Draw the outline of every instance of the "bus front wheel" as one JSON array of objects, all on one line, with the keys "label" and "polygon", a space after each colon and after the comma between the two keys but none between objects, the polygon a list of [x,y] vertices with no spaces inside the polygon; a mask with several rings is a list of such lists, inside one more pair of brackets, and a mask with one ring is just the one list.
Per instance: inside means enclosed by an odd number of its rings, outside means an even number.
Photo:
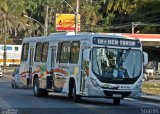
[{"label": "bus front wheel", "polygon": [[73,100],[75,103],[80,101],[80,97],[82,96],[76,94],[76,85],[74,85],[73,94]]},{"label": "bus front wheel", "polygon": [[115,105],[119,105],[120,103],[120,99],[116,98],[114,100],[113,98],[113,102]]}]

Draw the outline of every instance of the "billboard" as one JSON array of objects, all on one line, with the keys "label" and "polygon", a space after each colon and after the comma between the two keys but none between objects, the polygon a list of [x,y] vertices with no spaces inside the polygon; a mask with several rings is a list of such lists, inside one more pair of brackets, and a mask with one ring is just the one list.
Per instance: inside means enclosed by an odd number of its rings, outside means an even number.
[{"label": "billboard", "polygon": [[[56,14],[56,30],[59,31],[75,31],[75,14]],[[78,14],[78,24],[77,28],[79,28],[76,30],[80,31],[80,14]]]}]

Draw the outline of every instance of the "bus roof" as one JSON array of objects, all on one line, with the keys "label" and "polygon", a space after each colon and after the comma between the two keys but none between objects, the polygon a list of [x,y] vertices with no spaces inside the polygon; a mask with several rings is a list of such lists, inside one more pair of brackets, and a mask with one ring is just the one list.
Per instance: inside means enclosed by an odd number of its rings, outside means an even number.
[{"label": "bus roof", "polygon": [[[46,41],[53,41],[53,39],[59,41],[59,40],[63,41],[78,40],[90,40],[94,37],[102,37],[117,38],[132,39],[136,39],[128,36],[124,36],[120,34],[110,33],[105,34],[107,33],[92,33],[84,32],[80,32],[75,35],[75,33],[73,32],[65,33],[67,32],[59,32],[57,33],[53,33],[48,36],[35,37],[31,37],[25,38],[23,39],[23,43],[26,42],[36,42],[43,41],[41,42]],[[136,40],[138,40],[137,38]]]}]

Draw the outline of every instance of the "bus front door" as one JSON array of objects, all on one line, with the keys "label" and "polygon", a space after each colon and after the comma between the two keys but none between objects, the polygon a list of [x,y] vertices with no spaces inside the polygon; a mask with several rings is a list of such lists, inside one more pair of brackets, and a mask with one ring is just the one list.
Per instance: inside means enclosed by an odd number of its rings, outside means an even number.
[{"label": "bus front door", "polygon": [[[87,75],[88,77],[89,68],[89,55],[90,51],[87,49],[82,49],[82,58],[81,62],[82,60],[81,65],[81,71],[80,84],[80,90],[82,94],[85,94],[85,82]],[[86,59],[87,57],[88,59]]]},{"label": "bus front door", "polygon": [[33,58],[34,52],[34,48],[30,47],[30,51],[29,58],[30,56],[29,63],[29,77],[27,79],[27,86],[30,87],[32,86],[32,72]]},{"label": "bus front door", "polygon": [[50,61],[51,65],[51,69],[52,73],[50,77],[47,77],[47,83],[48,87],[46,88],[50,88],[54,89],[55,92],[56,90],[55,79],[55,75],[56,75],[54,70],[55,68],[55,64],[56,58],[55,60],[56,51],[56,47],[52,47],[50,48],[51,56],[51,63]]}]

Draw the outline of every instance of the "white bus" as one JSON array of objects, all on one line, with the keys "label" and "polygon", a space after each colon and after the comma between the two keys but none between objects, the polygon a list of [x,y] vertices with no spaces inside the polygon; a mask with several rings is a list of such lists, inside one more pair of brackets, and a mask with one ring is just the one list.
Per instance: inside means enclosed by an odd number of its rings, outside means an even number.
[{"label": "white bus", "polygon": [[148,62],[147,54],[142,52],[142,47],[141,43],[138,39],[128,38],[112,34],[108,34],[78,33],[77,35],[71,34],[60,33],[56,33],[49,36],[38,37],[30,38],[25,38],[23,41],[23,45],[21,61],[20,68],[20,82],[27,86],[33,86],[34,96],[47,96],[49,92],[68,93],[68,97],[73,97],[73,102],[79,102],[81,97],[97,97],[112,98],[114,103],[115,104],[119,104],[121,99],[128,97],[139,97],[141,94],[141,86],[143,75],[143,64]]},{"label": "white bus", "polygon": [[[16,66],[20,64],[21,52],[22,46],[20,45],[6,45],[6,66]],[[0,47],[0,66],[3,66],[3,62],[4,62],[3,58],[4,50],[4,45],[1,44]]]}]

